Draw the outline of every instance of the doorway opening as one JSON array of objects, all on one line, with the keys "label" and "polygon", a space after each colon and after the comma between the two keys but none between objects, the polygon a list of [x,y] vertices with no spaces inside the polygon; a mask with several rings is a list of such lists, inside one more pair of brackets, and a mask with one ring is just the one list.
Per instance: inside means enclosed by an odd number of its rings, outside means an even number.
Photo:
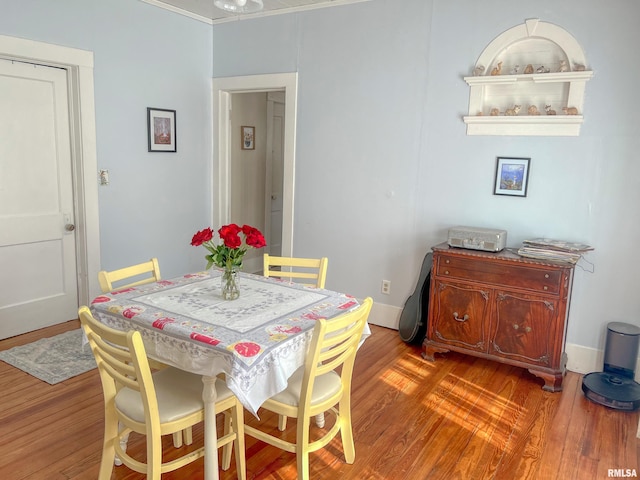
[{"label": "doorway opening", "polygon": [[[230,221],[240,224],[248,224],[261,230],[265,237],[267,246],[259,252],[248,252],[244,264],[245,271],[258,274],[262,269],[260,258],[264,252],[277,257],[282,255],[283,181],[284,149],[285,95],[283,90],[269,92],[251,92],[233,93],[231,100],[231,128]],[[249,131],[250,142],[244,137]]]},{"label": "doorway opening", "polygon": [[[239,131],[235,132],[232,119],[233,103],[232,97],[237,94],[263,92],[275,103],[269,108],[276,109],[275,104],[280,104],[283,110],[281,130],[282,145],[281,184],[281,194],[275,194],[264,187],[264,216],[273,214],[277,219],[266,223],[275,226],[266,234],[273,240],[280,243],[279,254],[286,256],[293,256],[293,222],[295,170],[295,146],[297,99],[297,73],[274,74],[217,78],[213,79],[213,120],[214,136],[213,164],[218,166],[213,169],[212,225],[223,225],[232,221],[233,185],[233,164],[234,140],[238,139]],[[249,271],[257,271],[261,269],[261,260],[256,257],[248,262],[245,268]],[[274,138],[265,126],[265,149],[272,150],[273,144],[266,145]],[[273,170],[266,175],[273,176]],[[277,115],[273,111],[267,115]],[[274,232],[274,227],[280,231]],[[269,201],[274,196],[273,202]]]}]

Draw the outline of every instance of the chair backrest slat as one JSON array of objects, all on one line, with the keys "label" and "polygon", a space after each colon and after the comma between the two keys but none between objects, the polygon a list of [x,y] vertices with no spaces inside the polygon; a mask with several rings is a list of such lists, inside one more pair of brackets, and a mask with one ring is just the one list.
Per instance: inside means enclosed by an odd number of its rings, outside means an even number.
[{"label": "chair backrest slat", "polygon": [[328,263],[328,257],[323,257],[318,259],[308,258],[285,257],[273,256],[264,253],[263,266],[263,275],[266,277],[273,277],[292,280],[299,279],[313,280],[313,282],[296,282],[308,286],[312,286],[318,288],[324,288],[326,280],[326,275]]},{"label": "chair backrest slat", "polygon": [[142,401],[146,408],[158,408],[149,364],[140,333],[136,331],[125,332],[113,329],[97,321],[86,306],[79,308],[79,317],[95,358],[101,379],[106,401],[122,388],[129,388],[141,393]]},{"label": "chair backrest slat", "polygon": [[[99,272],[98,277],[101,289],[103,293],[107,293],[117,289],[128,288],[161,280],[159,265],[157,258],[152,258],[150,261],[108,272],[104,270]],[[113,285],[128,278],[136,279],[131,282],[124,284]]]}]

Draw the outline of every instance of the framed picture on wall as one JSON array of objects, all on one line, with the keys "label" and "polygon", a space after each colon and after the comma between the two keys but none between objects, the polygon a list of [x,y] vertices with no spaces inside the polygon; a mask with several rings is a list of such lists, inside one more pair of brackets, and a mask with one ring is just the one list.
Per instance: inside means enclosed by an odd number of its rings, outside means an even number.
[{"label": "framed picture on wall", "polygon": [[241,128],[242,150],[255,150],[255,126],[242,126]]},{"label": "framed picture on wall", "polygon": [[176,111],[156,108],[147,108],[148,145],[148,152],[177,152],[176,139]]},{"label": "framed picture on wall", "polygon": [[528,180],[529,174],[530,158],[508,157],[497,157],[497,161],[494,190],[494,195],[504,195],[526,197],[527,195]]}]

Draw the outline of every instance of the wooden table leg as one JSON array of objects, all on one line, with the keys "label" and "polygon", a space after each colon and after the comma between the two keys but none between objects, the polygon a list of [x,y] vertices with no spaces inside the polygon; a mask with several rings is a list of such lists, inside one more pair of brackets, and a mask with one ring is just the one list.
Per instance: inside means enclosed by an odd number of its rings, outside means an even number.
[{"label": "wooden table leg", "polygon": [[218,480],[219,476],[218,465],[217,438],[216,425],[216,415],[215,406],[217,395],[215,387],[216,377],[202,376],[203,386],[203,396],[205,416],[204,425],[204,441],[205,455],[204,459],[205,467],[205,480]]}]

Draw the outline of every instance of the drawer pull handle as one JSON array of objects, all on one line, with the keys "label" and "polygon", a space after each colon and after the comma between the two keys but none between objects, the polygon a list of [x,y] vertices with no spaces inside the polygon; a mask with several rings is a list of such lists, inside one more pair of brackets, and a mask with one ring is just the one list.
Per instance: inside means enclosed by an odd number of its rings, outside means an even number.
[{"label": "drawer pull handle", "polygon": [[545,274],[545,278],[548,279],[549,278],[549,274],[547,274],[549,273]]},{"label": "drawer pull handle", "polygon": [[468,320],[470,315],[466,314],[461,318],[459,318],[458,313],[459,312],[455,312],[453,313],[453,317],[456,321],[460,322],[464,322]]},{"label": "drawer pull handle", "polygon": [[448,259],[444,261],[446,262],[444,263],[449,264],[450,262],[450,260]]},{"label": "drawer pull handle", "polygon": [[[526,333],[530,333],[531,331],[531,327],[528,326],[524,328],[524,330]],[[513,324],[514,331],[515,330],[519,330],[520,328],[521,327],[517,324]]]},{"label": "drawer pull handle", "polygon": [[450,272],[447,270],[446,269],[444,273],[446,274],[444,275],[449,275]]},{"label": "drawer pull handle", "polygon": [[543,290],[547,291],[548,290],[548,286],[543,286]]}]

